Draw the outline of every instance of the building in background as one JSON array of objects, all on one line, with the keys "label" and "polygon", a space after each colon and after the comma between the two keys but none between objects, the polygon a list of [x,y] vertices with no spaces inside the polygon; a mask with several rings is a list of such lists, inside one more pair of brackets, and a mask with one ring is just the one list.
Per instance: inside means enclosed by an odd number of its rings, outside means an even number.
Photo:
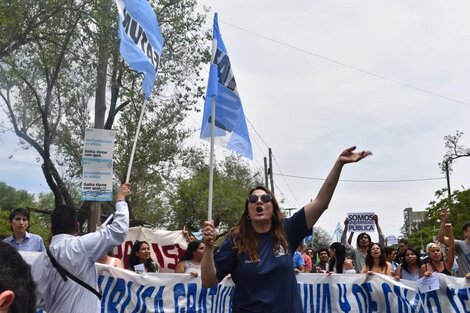
[{"label": "building in background", "polygon": [[406,234],[409,235],[413,232],[411,231],[417,230],[420,226],[425,220],[426,215],[427,211],[414,211],[410,206],[409,208],[405,208],[403,211],[404,217],[404,222],[403,229]]}]

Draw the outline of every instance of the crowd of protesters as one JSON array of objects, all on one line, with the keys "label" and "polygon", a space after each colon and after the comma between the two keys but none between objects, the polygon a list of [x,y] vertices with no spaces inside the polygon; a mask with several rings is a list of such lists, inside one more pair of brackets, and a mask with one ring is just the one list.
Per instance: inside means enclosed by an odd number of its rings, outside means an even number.
[{"label": "crowd of protesters", "polygon": [[[425,258],[404,239],[400,239],[397,245],[384,246],[385,241],[376,214],[374,219],[379,241],[374,243],[368,233],[361,233],[357,235],[355,248],[351,245],[353,232],[346,243],[348,219],[343,222],[345,226],[340,242],[334,242],[324,247],[304,246],[301,242],[327,206],[339,176],[339,169],[334,167],[326,183],[327,188],[319,191],[317,202],[313,201],[291,219],[284,219],[273,194],[265,187],[257,187],[251,190],[245,204],[245,211],[237,227],[232,229],[218,252],[215,246],[215,229],[211,221],[206,221],[200,241],[186,231],[188,246],[186,251],[178,261],[175,272],[200,277],[204,286],[209,288],[229,274],[236,286],[235,309],[256,305],[265,308],[294,306],[300,308],[296,294],[296,273],[335,274],[378,274],[391,276],[398,280],[402,279],[415,281],[435,273],[470,278],[470,222],[463,223],[464,240],[455,240],[452,226],[449,222],[449,210],[443,210],[440,215],[441,221],[438,236],[439,241],[428,243]],[[29,212],[24,209],[16,209],[11,212],[9,219],[12,234],[3,240],[0,250],[0,255],[11,255],[11,259],[4,258],[5,266],[16,266],[24,275],[24,283],[31,294],[22,296],[23,299],[31,299],[25,305],[32,309],[32,302],[50,312],[75,312],[77,308],[91,312],[99,311],[100,294],[96,291],[97,279],[94,263],[98,262],[120,268],[124,267],[122,261],[114,256],[112,250],[123,242],[127,233],[129,220],[125,199],[130,191],[129,184],[124,184],[118,191],[115,216],[112,223],[94,233],[78,236],[79,225],[77,221],[75,208],[59,205],[51,215],[52,229],[52,240],[47,250],[41,237],[28,232],[29,224]],[[151,245],[145,241],[135,241],[131,250],[128,269],[143,274],[159,271],[157,264],[151,257]],[[279,279],[278,275],[292,283],[286,299],[266,299],[255,294],[264,284],[286,288],[285,284],[275,284]],[[12,308],[19,307],[19,303],[14,301],[14,292],[19,295],[22,281],[18,280],[14,285],[0,284],[0,298]],[[43,252],[24,274],[25,264],[19,261],[17,251],[30,251]],[[265,260],[266,271],[274,275],[256,283],[256,263],[260,262],[260,258]],[[350,149],[342,153],[344,165],[364,157],[364,152],[355,155]],[[75,284],[67,283],[65,276],[77,278],[81,283]],[[239,272],[238,266],[245,267],[244,272]],[[278,297],[280,293],[272,292],[273,297]],[[244,260],[243,265],[236,265],[240,260]],[[270,259],[274,250],[274,261]],[[12,282],[6,278],[4,282]]]}]

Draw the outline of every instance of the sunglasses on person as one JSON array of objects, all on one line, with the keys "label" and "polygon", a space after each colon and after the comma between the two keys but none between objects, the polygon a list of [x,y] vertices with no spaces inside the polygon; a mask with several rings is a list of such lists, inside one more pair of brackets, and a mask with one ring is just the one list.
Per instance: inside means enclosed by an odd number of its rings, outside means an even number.
[{"label": "sunglasses on person", "polygon": [[433,253],[437,253],[441,252],[440,248],[432,248],[428,250],[430,251],[428,252],[432,253],[435,252]]},{"label": "sunglasses on person", "polygon": [[264,194],[260,196],[254,195],[256,194],[250,194],[248,198],[249,203],[255,204],[254,203],[258,202],[258,201],[260,198],[263,203],[267,203],[271,202],[272,198],[272,196],[268,194]]}]

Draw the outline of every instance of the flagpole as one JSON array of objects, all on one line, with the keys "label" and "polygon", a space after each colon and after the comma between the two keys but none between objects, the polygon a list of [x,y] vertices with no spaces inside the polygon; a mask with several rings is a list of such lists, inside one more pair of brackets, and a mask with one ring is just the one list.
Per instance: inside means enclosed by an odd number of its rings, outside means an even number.
[{"label": "flagpole", "polygon": [[208,206],[208,221],[212,221],[212,215],[213,195],[213,174],[214,152],[214,146],[215,124],[215,115],[216,101],[216,97],[212,95],[211,121],[211,131],[210,152],[209,175],[209,183]]},{"label": "flagpole", "polygon": [[144,113],[144,112],[146,109],[146,100],[145,97],[142,106],[142,108],[139,120],[137,127],[133,145],[131,152],[131,154],[126,177],[125,183],[129,183],[130,175],[132,167],[134,157],[136,146],[140,132],[140,129]]}]

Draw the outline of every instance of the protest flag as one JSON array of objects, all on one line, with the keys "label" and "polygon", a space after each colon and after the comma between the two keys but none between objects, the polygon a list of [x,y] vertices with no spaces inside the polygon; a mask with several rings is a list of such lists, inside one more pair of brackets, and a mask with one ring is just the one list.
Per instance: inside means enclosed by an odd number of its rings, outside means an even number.
[{"label": "protest flag", "polygon": [[212,219],[213,177],[214,147],[214,143],[226,147],[247,158],[252,159],[252,149],[244,114],[235,79],[232,70],[229,58],[219,30],[217,13],[215,12],[213,22],[213,34],[212,49],[210,69],[201,129],[200,138],[210,141],[209,187],[208,202],[208,220]]},{"label": "protest flag", "polygon": [[143,73],[144,77],[143,82],[143,89],[145,94],[145,98],[149,97],[156,78],[160,57],[164,42],[155,12],[146,0],[115,0],[116,2],[119,14],[119,25],[120,53],[129,66],[136,71]]},{"label": "protest flag", "polygon": [[[214,13],[212,53],[208,85],[206,94],[200,138],[207,140],[213,140],[217,144],[226,147],[235,152],[252,160],[252,149],[245,118],[244,112],[229,58],[219,30],[217,13]],[[212,115],[215,119],[213,135],[211,135],[211,129]],[[212,103],[215,99],[215,114],[212,110]]]},{"label": "protest flag", "polygon": [[[142,85],[146,99],[148,99],[155,81],[156,77],[164,41],[160,29],[157,18],[154,11],[150,5],[146,0],[115,0],[116,2],[119,14],[119,27],[120,49],[121,55],[131,68],[144,74]],[[130,174],[141,125],[146,106],[144,101],[142,107],[129,162],[126,178],[126,182],[129,182]]]},{"label": "protest flag", "polygon": [[343,230],[340,223],[338,222],[337,226],[336,226],[334,234],[336,237],[336,241],[339,241],[339,239],[341,236],[343,232]]}]

